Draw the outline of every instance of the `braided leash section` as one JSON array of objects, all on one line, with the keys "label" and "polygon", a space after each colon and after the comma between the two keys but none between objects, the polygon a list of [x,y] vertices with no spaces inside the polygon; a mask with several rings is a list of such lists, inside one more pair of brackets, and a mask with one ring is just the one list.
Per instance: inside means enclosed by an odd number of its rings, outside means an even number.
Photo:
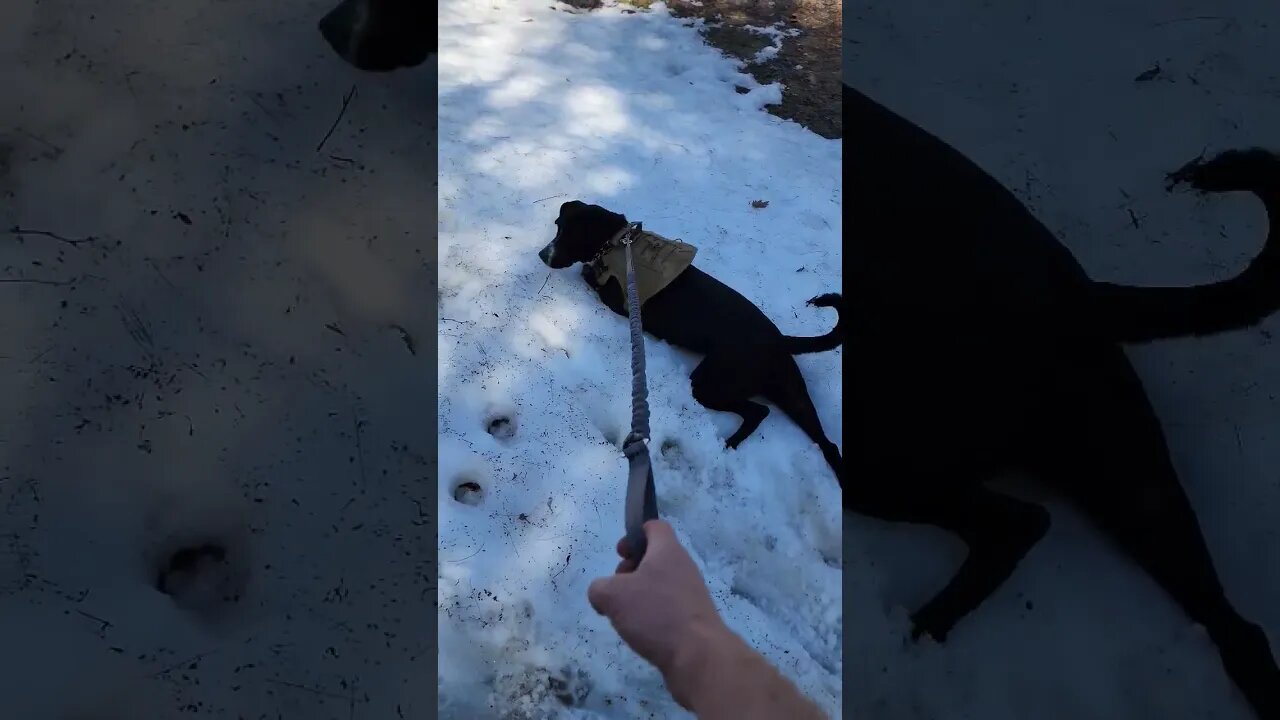
[{"label": "braided leash section", "polygon": [[632,258],[632,243],[641,226],[634,222],[625,232],[622,239],[626,261],[626,288],[631,345],[632,391],[632,414],[631,431],[624,442],[623,451],[629,462],[629,474],[625,510],[625,526],[633,560],[638,563],[643,557],[647,544],[643,529],[644,522],[658,517],[655,487],[647,442],[650,436],[644,344],[639,298]]},{"label": "braided leash section", "polygon": [[628,441],[640,440],[647,442],[650,436],[649,421],[649,408],[647,400],[646,363],[641,315],[635,274],[632,259],[632,235],[628,235],[624,240],[627,271],[627,286],[628,316],[632,348],[631,357],[632,381],[632,428]]}]

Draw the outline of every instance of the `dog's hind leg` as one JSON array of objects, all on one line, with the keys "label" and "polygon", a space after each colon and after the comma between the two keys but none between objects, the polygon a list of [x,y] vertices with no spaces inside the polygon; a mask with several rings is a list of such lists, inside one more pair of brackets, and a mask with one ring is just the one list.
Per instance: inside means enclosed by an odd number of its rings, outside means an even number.
[{"label": "dog's hind leg", "polygon": [[1045,534],[1050,524],[1049,512],[1041,506],[990,490],[980,485],[957,485],[939,482],[913,489],[911,483],[901,484],[895,478],[892,489],[852,483],[844,488],[844,506],[855,512],[890,521],[932,525],[949,531],[960,537],[968,547],[968,555],[957,573],[939,593],[912,615],[913,638],[927,634],[942,643],[956,624],[979,606],[1008,579],[1020,561]]},{"label": "dog's hind leg", "polygon": [[769,384],[764,395],[797,424],[813,442],[818,445],[825,459],[836,475],[839,482],[843,485],[843,463],[839,448],[826,437],[816,410],[801,372],[793,357],[787,355],[778,357],[773,364],[772,373],[768,380]]},{"label": "dog's hind leg", "polygon": [[704,358],[690,375],[692,395],[697,402],[708,409],[738,414],[742,419],[741,426],[724,442],[728,448],[735,449],[752,433],[756,430],[768,414],[768,408],[749,399],[757,393],[756,366],[740,356],[725,354],[713,354]]},{"label": "dog's hind leg", "polygon": [[1242,617],[1227,599],[1194,511],[1171,462],[1162,430],[1131,366],[1122,356],[1115,362],[1081,360],[1074,368],[1087,371],[1074,387],[1064,387],[1058,406],[1064,424],[1049,430],[1059,452],[1047,454],[1041,473],[1070,495],[1076,505],[1175,600],[1192,620],[1202,625],[1218,649],[1225,670],[1261,718],[1280,719],[1280,673],[1263,629]]},{"label": "dog's hind leg", "polygon": [[1190,505],[1170,470],[1167,480],[1137,488],[1127,488],[1121,496],[1089,504],[1088,511],[1118,543],[1129,554],[1179,603],[1194,621],[1204,626],[1219,652],[1226,671],[1263,718],[1280,718],[1280,674],[1263,629],[1241,617],[1227,599]]},{"label": "dog's hind leg", "polygon": [[1108,468],[1090,468],[1091,479],[1075,478],[1079,488],[1073,494],[1079,507],[1168,593],[1194,621],[1204,626],[1212,642],[1217,646],[1224,668],[1262,718],[1280,718],[1280,673],[1263,629],[1240,616],[1226,597],[1194,512],[1167,457],[1147,457],[1145,463],[1132,452],[1128,457],[1111,455]]},{"label": "dog's hind leg", "polygon": [[1217,646],[1224,668],[1262,718],[1280,718],[1280,674],[1263,629],[1241,617],[1226,597],[1192,507],[1167,460],[1142,467],[1132,462],[1114,464],[1102,474],[1087,481],[1089,492],[1076,492],[1078,505],[1181,606],[1192,620],[1204,626],[1212,642]]}]

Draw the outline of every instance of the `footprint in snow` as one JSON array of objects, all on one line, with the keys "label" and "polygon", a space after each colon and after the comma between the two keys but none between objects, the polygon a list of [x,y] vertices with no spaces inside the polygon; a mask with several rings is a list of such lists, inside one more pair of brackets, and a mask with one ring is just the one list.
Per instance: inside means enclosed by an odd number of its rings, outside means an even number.
[{"label": "footprint in snow", "polygon": [[477,479],[469,476],[463,476],[455,480],[452,493],[454,500],[465,505],[476,506],[481,505],[485,494],[482,486]]},{"label": "footprint in snow", "polygon": [[486,431],[497,440],[507,442],[515,438],[518,427],[515,412],[494,412],[489,415],[485,421]]}]

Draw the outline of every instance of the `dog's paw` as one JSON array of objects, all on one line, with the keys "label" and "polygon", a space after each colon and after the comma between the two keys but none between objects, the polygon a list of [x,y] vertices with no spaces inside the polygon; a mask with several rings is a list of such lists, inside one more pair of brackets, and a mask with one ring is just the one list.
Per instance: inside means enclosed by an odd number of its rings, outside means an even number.
[{"label": "dog's paw", "polygon": [[1255,148],[1246,150],[1229,150],[1206,161],[1202,156],[1192,160],[1168,175],[1166,189],[1171,190],[1178,185],[1185,184],[1200,192],[1254,191],[1280,187],[1280,156],[1262,149]]},{"label": "dog's paw", "polygon": [[744,428],[741,428],[725,440],[725,448],[731,450],[736,450],[749,436],[751,432],[744,432]]},{"label": "dog's paw", "polygon": [[594,265],[587,263],[582,263],[580,273],[585,283],[590,287],[596,290],[600,290],[606,284],[601,282],[599,273],[597,269]]},{"label": "dog's paw", "polygon": [[925,609],[911,616],[911,641],[917,643],[927,638],[938,644],[945,643],[952,624],[934,616]]},{"label": "dog's paw", "polygon": [[807,306],[824,307],[834,307],[839,303],[841,296],[836,293],[828,293],[814,297],[806,302]]}]

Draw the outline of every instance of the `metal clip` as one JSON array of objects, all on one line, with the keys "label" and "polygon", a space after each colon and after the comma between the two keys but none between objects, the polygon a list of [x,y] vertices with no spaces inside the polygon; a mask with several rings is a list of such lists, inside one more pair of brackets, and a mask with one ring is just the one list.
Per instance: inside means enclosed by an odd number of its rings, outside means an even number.
[{"label": "metal clip", "polygon": [[628,245],[632,244],[635,234],[641,227],[641,222],[630,222],[625,229],[620,241],[624,245]]}]

